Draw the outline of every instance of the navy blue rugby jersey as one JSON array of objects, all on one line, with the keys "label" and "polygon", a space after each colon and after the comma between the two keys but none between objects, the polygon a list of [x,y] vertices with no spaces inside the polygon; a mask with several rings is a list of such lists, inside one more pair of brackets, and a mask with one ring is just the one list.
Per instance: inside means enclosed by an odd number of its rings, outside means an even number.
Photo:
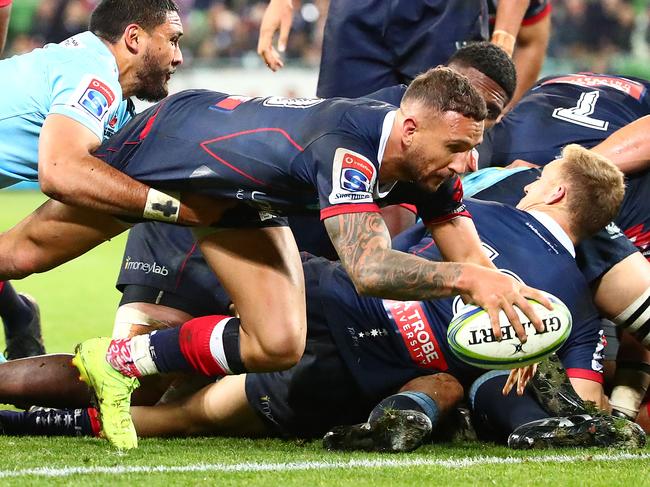
[{"label": "navy blue rugby jersey", "polygon": [[[650,113],[649,81],[598,74],[583,73],[545,78],[526,94],[515,108],[485,136],[484,141],[478,148],[480,167],[504,166],[519,158],[543,166],[559,156],[564,146],[574,143],[590,148],[601,142],[618,129]],[[627,175],[627,190],[621,209],[615,222],[646,257],[650,259],[650,170]]]},{"label": "navy blue rugby jersey", "polygon": [[[362,388],[371,394],[399,386],[416,376],[445,371],[468,383],[484,372],[461,361],[450,351],[446,339],[446,330],[456,308],[461,305],[460,298],[405,302],[358,296],[351,282],[340,266],[330,264],[322,273],[320,285],[326,287],[323,300],[331,332],[348,367]],[[601,381],[601,365],[599,361],[600,344],[600,324],[591,301],[588,285],[577,267],[573,256],[553,234],[532,215],[498,203],[467,199],[466,203],[472,214],[484,247],[497,267],[510,274],[524,280],[527,284],[547,291],[560,298],[572,311],[574,325],[570,337],[559,353],[570,376]],[[433,260],[440,260],[440,254],[430,238],[425,236],[409,252]]]},{"label": "navy blue rugby jersey", "polygon": [[204,90],[188,90],[171,96],[142,113],[98,150],[99,157],[134,178],[160,189],[201,192],[219,198],[229,198],[258,209],[261,214],[286,214],[319,210],[322,219],[344,213],[378,211],[378,204],[413,203],[424,221],[439,221],[465,212],[462,202],[462,187],[459,179],[448,180],[434,194],[413,184],[398,183],[389,188],[381,187],[378,180],[379,167],[394,115],[395,106],[372,100],[302,98],[296,99],[277,97],[255,98],[235,96]]}]

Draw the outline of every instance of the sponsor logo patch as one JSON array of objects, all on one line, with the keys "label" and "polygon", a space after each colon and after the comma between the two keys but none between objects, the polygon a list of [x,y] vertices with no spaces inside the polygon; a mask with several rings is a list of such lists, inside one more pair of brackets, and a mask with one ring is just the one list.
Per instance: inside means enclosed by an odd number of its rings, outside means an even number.
[{"label": "sponsor logo patch", "polygon": [[108,85],[97,79],[93,78],[83,92],[77,103],[95,118],[100,121],[103,119],[108,112],[115,99],[115,95]]},{"label": "sponsor logo patch", "polygon": [[137,261],[133,261],[130,256],[127,256],[124,263],[124,270],[138,271],[147,274],[155,274],[163,276],[167,276],[169,274],[169,270],[164,265],[162,266],[156,263],[155,261],[152,263]]},{"label": "sponsor logo patch", "polygon": [[382,300],[389,317],[394,321],[411,358],[419,367],[441,371],[446,371],[448,367],[444,356],[427,318],[422,304],[417,301],[402,301]]},{"label": "sponsor logo patch", "polygon": [[269,107],[295,108],[299,109],[303,109],[312,107],[321,103],[325,100],[321,98],[290,98],[275,96],[268,98],[264,100],[263,105]]},{"label": "sponsor logo patch", "polygon": [[334,204],[345,202],[349,203],[366,202],[373,202],[372,193],[376,178],[377,169],[367,158],[360,154],[344,148],[338,148],[335,153],[334,157],[332,179],[332,191],[329,196],[329,203]]}]

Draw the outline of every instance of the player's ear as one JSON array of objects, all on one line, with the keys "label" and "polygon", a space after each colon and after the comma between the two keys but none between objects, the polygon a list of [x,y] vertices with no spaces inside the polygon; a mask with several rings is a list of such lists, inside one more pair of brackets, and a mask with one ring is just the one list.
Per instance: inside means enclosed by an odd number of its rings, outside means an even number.
[{"label": "player's ear", "polygon": [[561,184],[554,187],[553,192],[550,192],[546,195],[544,200],[545,204],[549,205],[556,204],[562,201],[566,196],[566,186]]},{"label": "player's ear", "polygon": [[126,47],[130,53],[134,54],[138,54],[142,48],[142,44],[141,44],[143,32],[139,25],[135,24],[130,24],[125,28],[124,35],[124,42]]},{"label": "player's ear", "polygon": [[414,118],[410,117],[406,117],[403,121],[402,126],[402,140],[405,145],[410,146],[412,142],[415,133],[417,129],[417,122]]}]

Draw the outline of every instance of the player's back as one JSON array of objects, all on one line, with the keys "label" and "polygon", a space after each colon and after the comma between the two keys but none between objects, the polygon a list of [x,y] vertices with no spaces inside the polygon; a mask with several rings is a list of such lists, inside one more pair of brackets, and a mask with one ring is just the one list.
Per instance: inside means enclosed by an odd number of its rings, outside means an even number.
[{"label": "player's back", "polygon": [[644,80],[597,74],[582,73],[545,78],[526,94],[513,110],[489,132],[479,150],[480,154],[479,163],[481,167],[494,166],[504,166],[517,159],[523,159],[542,166],[557,157],[566,144],[576,143],[591,149],[615,131],[633,121],[650,113],[650,99],[648,95],[648,82]]},{"label": "player's back", "polygon": [[239,195],[237,190],[263,192],[276,209],[282,206],[282,200],[296,202],[302,197],[317,210],[316,189],[328,175],[331,179],[334,151],[326,142],[332,138],[332,144],[353,140],[352,150],[363,145],[363,152],[372,155],[376,161],[384,118],[396,107],[371,100],[266,97],[258,98],[236,96],[205,90],[188,90],[171,96],[141,114],[99,150],[108,162],[136,179],[151,184],[174,181],[186,181],[189,189],[222,191],[219,196],[249,199],[248,193]]}]

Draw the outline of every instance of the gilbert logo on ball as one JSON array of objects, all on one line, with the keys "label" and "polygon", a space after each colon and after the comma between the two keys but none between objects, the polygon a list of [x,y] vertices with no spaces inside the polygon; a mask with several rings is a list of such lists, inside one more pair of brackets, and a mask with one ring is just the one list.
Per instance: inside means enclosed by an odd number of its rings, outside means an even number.
[{"label": "gilbert logo on ball", "polygon": [[536,331],[533,325],[521,311],[515,307],[527,336],[527,341],[524,345],[519,341],[514,329],[502,311],[499,317],[503,340],[497,342],[487,312],[478,306],[468,305],[462,307],[452,319],[447,332],[448,342],[455,355],[468,364],[487,369],[510,369],[538,362],[561,347],[570,335],[572,324],[572,317],[570,311],[562,301],[549,293],[545,293],[553,305],[553,310],[549,310],[536,301],[528,300],[542,321],[545,329],[541,332]]}]

